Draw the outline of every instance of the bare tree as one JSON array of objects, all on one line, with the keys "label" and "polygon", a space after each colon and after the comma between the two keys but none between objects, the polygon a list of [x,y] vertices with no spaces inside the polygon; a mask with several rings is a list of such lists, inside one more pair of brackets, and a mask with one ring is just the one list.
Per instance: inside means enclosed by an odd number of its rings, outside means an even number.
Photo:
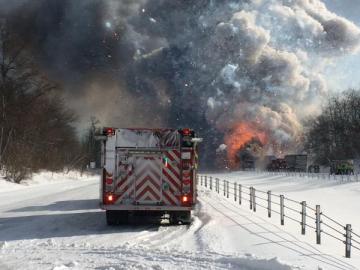
[{"label": "bare tree", "polygon": [[360,92],[355,90],[349,90],[336,96],[331,97],[324,108],[322,114],[311,120],[307,123],[306,144],[307,150],[315,155],[316,162],[320,164],[328,164],[330,160],[341,159],[352,159],[360,157],[360,143],[357,138],[360,131]]},{"label": "bare tree", "polygon": [[11,180],[18,182],[31,173],[40,169],[61,170],[71,162],[81,149],[73,124],[76,118],[72,112],[67,109],[62,99],[57,93],[58,86],[53,83],[37,69],[34,61],[21,41],[9,31],[5,24],[0,22],[0,109],[0,166]]}]

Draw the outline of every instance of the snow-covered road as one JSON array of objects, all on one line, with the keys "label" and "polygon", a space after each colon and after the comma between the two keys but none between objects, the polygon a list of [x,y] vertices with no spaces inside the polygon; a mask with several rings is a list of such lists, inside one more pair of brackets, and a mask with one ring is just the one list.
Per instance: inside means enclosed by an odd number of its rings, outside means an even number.
[{"label": "snow-covered road", "polygon": [[63,176],[64,179],[27,186],[0,185],[0,269],[147,269],[280,269],[356,269],[356,259],[346,259],[323,250],[298,234],[290,232],[284,227],[277,225],[275,220],[270,222],[260,213],[253,213],[246,207],[241,207],[227,199],[205,190],[199,190],[200,203],[194,213],[193,223],[189,226],[170,226],[166,224],[157,225],[141,224],[116,227],[106,227],[104,212],[98,209],[98,177],[89,177],[78,180],[74,177]]}]

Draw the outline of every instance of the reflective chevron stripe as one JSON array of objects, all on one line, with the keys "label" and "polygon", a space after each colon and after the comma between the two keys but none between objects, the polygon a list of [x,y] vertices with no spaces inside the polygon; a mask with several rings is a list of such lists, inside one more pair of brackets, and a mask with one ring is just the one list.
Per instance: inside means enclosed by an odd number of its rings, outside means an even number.
[{"label": "reflective chevron stripe", "polygon": [[137,202],[148,201],[159,202],[161,199],[161,181],[160,172],[162,164],[161,157],[137,157],[135,164],[135,168],[136,172],[135,173],[136,177],[135,188],[135,195],[136,193],[135,199]]},{"label": "reflective chevron stripe", "polygon": [[180,167],[181,161],[180,157],[181,157],[180,151],[176,150],[173,150],[165,152],[166,157],[170,159],[170,161],[166,167],[163,167],[163,181],[169,185],[169,189],[163,191],[163,199],[166,205],[180,205],[180,200],[179,196],[181,192],[181,174]]}]

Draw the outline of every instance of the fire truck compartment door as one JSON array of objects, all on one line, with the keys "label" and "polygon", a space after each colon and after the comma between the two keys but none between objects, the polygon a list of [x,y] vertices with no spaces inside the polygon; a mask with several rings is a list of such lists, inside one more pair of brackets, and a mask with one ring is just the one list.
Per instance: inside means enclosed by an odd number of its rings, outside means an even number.
[{"label": "fire truck compartment door", "polygon": [[143,154],[145,155],[136,154],[134,157],[134,165],[135,185],[134,189],[135,193],[135,204],[149,205],[158,204],[162,201],[162,158],[160,153],[158,154]]}]

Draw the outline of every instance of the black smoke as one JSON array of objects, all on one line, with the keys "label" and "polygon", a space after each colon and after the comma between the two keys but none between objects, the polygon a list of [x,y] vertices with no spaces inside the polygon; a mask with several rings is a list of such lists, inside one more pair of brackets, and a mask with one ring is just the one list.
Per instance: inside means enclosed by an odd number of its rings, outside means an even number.
[{"label": "black smoke", "polygon": [[303,117],[318,112],[319,102],[328,89],[322,74],[321,66],[328,61],[356,51],[359,46],[360,30],[349,21],[330,12],[320,0],[272,1],[168,0],[137,0],[109,1],[93,0],[82,1],[64,0],[12,1],[0,0],[0,16],[5,18],[10,28],[19,36],[44,72],[63,86],[69,105],[77,109],[84,122],[92,116],[96,116],[104,125],[123,126],[142,126],[193,127],[206,139],[205,157],[210,164],[216,149],[223,142],[223,138],[238,122],[249,122],[266,132],[279,149],[292,150],[297,147],[301,136],[301,124]]}]

